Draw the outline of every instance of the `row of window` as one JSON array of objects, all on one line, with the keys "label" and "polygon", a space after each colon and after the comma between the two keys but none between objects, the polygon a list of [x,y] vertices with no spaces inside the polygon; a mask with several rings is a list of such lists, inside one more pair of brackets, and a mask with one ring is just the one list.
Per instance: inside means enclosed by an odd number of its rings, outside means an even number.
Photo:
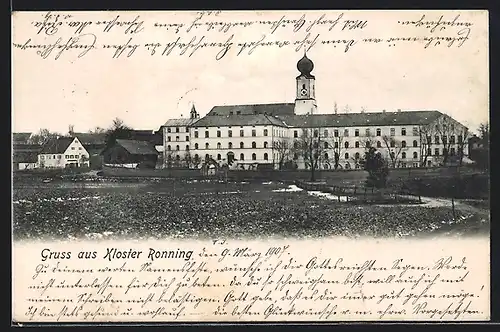
[{"label": "row of window", "polygon": [[[267,161],[269,160],[269,156],[268,153],[264,153],[263,158],[266,162]],[[251,156],[251,160],[257,160],[257,157],[255,153],[254,152]],[[245,160],[245,157],[243,153],[240,154],[240,159],[238,160]],[[222,160],[222,156],[221,154],[217,154],[217,160]],[[199,160],[199,155],[197,154],[195,154],[194,158],[195,160]],[[176,154],[175,159],[178,161],[180,161],[180,156]],[[211,157],[207,154],[205,157],[205,159],[209,159]],[[173,157],[171,156],[167,157],[169,158],[169,159]]]},{"label": "row of window", "polygon": [[[62,157],[62,155],[40,155],[40,159],[49,159],[47,160],[54,159],[61,159]],[[78,155],[65,155],[65,158],[68,159],[78,159],[81,157]]]},{"label": "row of window", "polygon": [[[175,132],[178,133],[180,132],[180,128],[179,127],[175,127]],[[171,133],[172,132],[172,128],[168,127],[167,130],[168,133]],[[189,132],[189,127],[185,127],[185,132]]]},{"label": "row of window", "polygon": [[[244,130],[240,128],[239,134],[240,138],[245,136]],[[252,129],[251,134],[252,137],[256,137],[257,133],[256,129]],[[222,132],[219,130],[217,130],[216,135],[218,138],[222,137]],[[268,129],[264,129],[263,132],[263,136],[268,136],[269,134]],[[226,137],[233,137],[233,132],[232,130],[228,130],[228,136]],[[209,138],[210,137],[209,130],[205,131],[205,138]],[[195,130],[194,135],[195,138],[199,138],[199,134],[197,130],[196,132]],[[282,132],[280,131],[275,131],[275,134],[279,134]],[[285,136],[283,135],[276,135],[279,136]]]},{"label": "row of window", "polygon": [[[180,139],[179,135],[178,137],[177,135],[175,138],[175,141],[179,141]],[[169,136],[167,136],[167,141],[169,142],[171,141],[171,137]],[[185,136],[185,141],[189,141],[189,136]]]}]

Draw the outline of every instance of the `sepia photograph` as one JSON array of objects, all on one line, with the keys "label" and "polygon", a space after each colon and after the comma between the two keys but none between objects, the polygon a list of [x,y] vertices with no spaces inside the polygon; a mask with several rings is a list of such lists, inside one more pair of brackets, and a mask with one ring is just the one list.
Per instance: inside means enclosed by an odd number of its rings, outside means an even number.
[{"label": "sepia photograph", "polygon": [[[262,250],[263,255],[284,255],[285,268],[312,269],[330,266],[318,258],[285,256],[288,245],[295,244],[295,255],[306,255],[301,241],[311,240],[310,252],[325,256],[337,238],[361,263],[355,269],[380,271],[373,265],[383,261],[383,251],[425,260],[424,249],[440,256],[440,241],[457,241],[448,247],[459,253],[452,258],[428,256],[432,269],[465,274],[452,276],[457,283],[469,276],[464,264],[472,263],[481,276],[488,274],[489,266],[459,254],[472,250],[461,239],[474,239],[484,249],[489,246],[490,224],[489,105],[487,13],[472,11],[414,11],[218,12],[18,12],[13,14],[12,205],[12,240],[19,245],[16,264],[20,264],[21,251],[33,257],[33,266],[17,268],[26,280],[63,266],[82,243],[108,243],[106,250],[80,252],[77,259],[101,258],[124,270],[120,258],[142,258],[130,245],[115,249],[112,244],[130,241],[144,247],[145,262],[166,259],[188,262],[210,255],[201,244],[220,241],[263,241],[276,245]],[[359,301],[341,313],[346,319],[432,319],[488,317],[486,310],[472,310],[471,302],[489,306],[486,298],[467,303],[467,295],[447,296],[461,301],[434,310],[430,301],[400,311],[387,302],[410,290],[392,288],[370,298],[370,287],[351,294],[348,285],[334,295],[369,300],[386,299],[385,307],[368,313]],[[103,314],[102,320],[121,320],[98,311],[82,316],[83,308],[52,310],[19,304],[18,317],[52,321],[62,319],[84,320]],[[213,320],[285,318],[275,303],[253,314],[256,304],[225,318],[224,308],[212,303],[210,309],[188,319]],[[338,316],[336,304],[329,304],[317,311],[306,310],[298,320]],[[147,314],[137,314],[133,320],[178,318],[182,311],[153,310]],[[231,257],[250,259],[261,247],[238,248]],[[403,265],[403,256],[386,263],[394,270],[426,270]],[[365,241],[404,241],[389,248],[363,246]],[[425,272],[417,282],[441,283],[452,282]],[[33,287],[18,280],[18,296],[34,292]],[[244,301],[226,290],[220,294],[227,302]],[[477,292],[490,289],[482,282],[466,281]],[[167,241],[172,247],[163,251],[153,246],[154,241]],[[343,285],[361,283],[361,277],[346,276]],[[347,257],[332,260],[332,271],[347,261]],[[52,281],[44,287],[55,292],[64,291]],[[22,251],[25,243],[41,243],[29,251]],[[300,289],[294,299],[310,300]],[[429,286],[413,298],[427,297]],[[87,286],[102,288],[103,274],[99,274],[99,284]],[[293,295],[283,289],[282,301]],[[327,297],[329,281],[320,292]],[[177,240],[195,249],[174,245]],[[383,282],[388,288],[395,275]],[[147,297],[151,284],[140,296]],[[270,295],[263,291],[259,301]],[[106,294],[97,290],[96,299]],[[112,304],[101,311],[114,310]],[[60,246],[57,251],[46,243]]]}]

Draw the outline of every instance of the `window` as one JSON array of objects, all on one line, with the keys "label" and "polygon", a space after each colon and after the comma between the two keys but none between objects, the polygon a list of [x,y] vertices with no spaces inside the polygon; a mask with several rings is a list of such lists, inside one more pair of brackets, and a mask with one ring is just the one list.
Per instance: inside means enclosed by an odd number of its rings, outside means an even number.
[{"label": "window", "polygon": [[197,138],[199,137],[198,132],[199,131],[195,131],[194,133],[194,137]]},{"label": "window", "polygon": [[264,160],[266,160],[267,162],[268,158],[268,154],[266,153],[264,153]]},{"label": "window", "polygon": [[232,110],[231,112],[230,110],[229,115],[233,115],[234,114]]},{"label": "window", "polygon": [[252,155],[252,160],[256,160],[256,155],[254,152]]},{"label": "window", "polygon": [[176,142],[180,141],[179,140],[179,136],[176,136]]},{"label": "window", "polygon": [[413,147],[418,147],[418,141],[417,140],[413,140]]},{"label": "window", "polygon": [[240,131],[240,137],[244,137],[244,131],[242,128]]},{"label": "window", "polygon": [[294,153],[293,159],[296,160],[298,159],[298,154],[296,153]]},{"label": "window", "polygon": [[339,142],[334,142],[334,148],[337,149],[339,148]]},{"label": "window", "polygon": [[418,127],[413,127],[413,136],[418,136],[419,134]]},{"label": "window", "polygon": [[223,159],[221,158],[221,154],[217,154],[217,160],[221,161],[219,160]]},{"label": "window", "polygon": [[169,142],[171,141],[171,137],[169,135],[167,138],[168,143]]},{"label": "window", "polygon": [[461,144],[463,140],[463,139],[462,135],[458,135],[458,143]]},{"label": "window", "polygon": [[236,114],[239,115],[241,114],[241,111],[236,111]]},{"label": "window", "polygon": [[454,156],[456,152],[455,148],[451,147],[453,148],[450,148],[450,155],[453,156]]},{"label": "window", "polygon": [[[65,155],[65,158],[68,159],[69,159],[69,155]],[[42,157],[44,156],[40,156]],[[44,158],[40,158],[42,159]]]},{"label": "window", "polygon": [[189,127],[185,127],[185,132],[189,132]]},{"label": "window", "polygon": [[[171,145],[168,145],[167,147],[167,151],[170,151],[171,149]],[[197,149],[197,144],[195,145],[196,147]]]},{"label": "window", "polygon": [[324,149],[328,149],[329,147],[328,148],[328,143],[326,142],[324,142]]},{"label": "window", "polygon": [[401,143],[401,147],[404,148],[406,148],[406,141],[403,140]]},{"label": "window", "polygon": [[344,155],[345,159],[349,159],[349,153],[345,153],[345,157]]},{"label": "window", "polygon": [[179,151],[180,149],[179,145],[176,145],[176,151]]},{"label": "window", "polygon": [[402,152],[402,153],[401,156],[402,154],[402,159],[406,159],[406,152]]},{"label": "window", "polygon": [[324,155],[324,159],[327,160],[329,159],[329,157],[328,153],[325,153]]},{"label": "window", "polygon": [[189,136],[185,136],[185,141],[189,141]]},{"label": "window", "polygon": [[219,141],[217,144],[217,149],[221,149],[221,144]]},{"label": "window", "polygon": [[381,148],[382,146],[380,141],[376,141],[378,142],[376,144],[377,148]]},{"label": "window", "polygon": [[209,143],[206,143],[205,145],[205,149],[209,149]]},{"label": "window", "polygon": [[255,150],[256,146],[256,142],[252,142],[252,148],[254,148]]},{"label": "window", "polygon": [[199,155],[197,154],[195,154],[194,159],[194,160],[198,161],[196,160],[199,160]]},{"label": "window", "polygon": [[382,129],[378,128],[376,130],[376,136],[381,136],[381,130]]},{"label": "window", "polygon": [[220,139],[221,135],[221,131],[219,130],[217,130],[217,137],[219,137]]},{"label": "window", "polygon": [[349,148],[349,142],[345,142],[344,144],[345,148]]},{"label": "window", "polygon": [[334,137],[338,137],[339,136],[339,132],[336,128],[334,131]]},{"label": "window", "polygon": [[243,149],[244,147],[244,143],[242,142],[240,142],[240,149]]},{"label": "window", "polygon": [[179,127],[174,128],[176,129],[176,133],[179,133]]},{"label": "window", "polygon": [[390,141],[390,147],[393,148],[395,147],[395,142],[392,138]]},{"label": "window", "polygon": [[232,149],[233,145],[232,146],[232,142],[229,142],[228,144],[228,148],[231,149]]},{"label": "window", "polygon": [[355,159],[359,159],[360,157],[360,155],[357,151],[355,154]]},{"label": "window", "polygon": [[450,137],[450,144],[455,144],[455,136],[453,135],[451,136]]},{"label": "window", "polygon": [[454,131],[455,127],[454,128],[454,124],[452,124],[450,125],[451,131]]},{"label": "window", "polygon": [[406,136],[406,128],[401,128],[401,136]]},{"label": "window", "polygon": [[244,155],[242,152],[240,155],[240,160],[244,160]]},{"label": "window", "polygon": [[442,142],[443,144],[447,144],[447,136],[445,135],[443,136],[442,137]]},{"label": "window", "polygon": [[180,156],[178,155],[176,155],[176,160],[179,161],[180,161]]},{"label": "window", "polygon": [[317,138],[319,134],[318,131],[319,130],[314,130],[314,134],[313,134],[315,138]]},{"label": "window", "polygon": [[328,137],[328,130],[324,130],[324,136],[325,138]]},{"label": "window", "polygon": [[189,151],[189,145],[186,145],[185,148],[186,151]]},{"label": "window", "polygon": [[209,154],[206,154],[205,156],[205,160],[209,160],[210,158]]},{"label": "window", "polygon": [[61,159],[62,156],[60,155],[58,155],[58,159]]},{"label": "window", "polygon": [[[71,150],[75,150],[75,147],[71,147]],[[55,157],[54,158],[55,160]]]},{"label": "window", "polygon": [[294,130],[294,138],[297,138],[298,136],[298,131],[296,130]]},{"label": "window", "polygon": [[390,128],[390,136],[395,136],[395,128]]},{"label": "window", "polygon": [[359,148],[359,143],[357,140],[355,143],[355,148]]},{"label": "window", "polygon": [[78,147],[78,150],[82,150],[82,147]]},{"label": "window", "polygon": [[268,148],[268,142],[267,141],[263,143],[264,148]]},{"label": "window", "polygon": [[266,136],[268,136],[268,130],[266,129],[263,130],[263,135]]},{"label": "window", "polygon": [[436,135],[435,138],[435,144],[439,144],[440,140],[438,135]]},{"label": "window", "polygon": [[228,130],[228,137],[232,137],[232,130]]},{"label": "window", "polygon": [[205,138],[209,138],[209,131],[205,131]]},{"label": "window", "polygon": [[346,129],[344,131],[344,136],[347,137],[349,136],[349,131],[350,130]]},{"label": "window", "polygon": [[435,151],[435,156],[439,156],[439,148],[436,148]]},{"label": "window", "polygon": [[429,134],[427,137],[427,143],[429,146],[432,142],[431,136]]},{"label": "window", "polygon": [[254,129],[252,129],[252,137],[255,137],[256,135],[256,130]]},{"label": "window", "polygon": [[355,136],[358,137],[359,135],[359,129],[355,129]]},{"label": "window", "polygon": [[169,133],[171,133],[171,129],[169,126],[167,129],[168,134]]},{"label": "window", "polygon": [[413,159],[418,159],[418,153],[417,152],[413,152]]},{"label": "window", "polygon": [[365,143],[365,147],[368,148],[372,147],[371,146],[371,143],[368,139]]}]

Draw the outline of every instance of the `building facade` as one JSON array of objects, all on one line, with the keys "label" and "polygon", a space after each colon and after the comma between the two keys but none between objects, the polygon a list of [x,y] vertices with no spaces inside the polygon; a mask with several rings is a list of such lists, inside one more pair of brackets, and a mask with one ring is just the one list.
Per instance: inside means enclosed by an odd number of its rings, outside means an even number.
[{"label": "building facade", "polygon": [[89,167],[89,154],[81,143],[77,137],[56,137],[58,138],[53,138],[44,144],[38,155],[38,165],[42,168],[55,168],[78,167]]},{"label": "building facade", "polygon": [[390,167],[430,167],[448,164],[449,160],[464,157],[468,154],[467,140],[468,132],[467,128],[449,116],[438,111],[418,111],[372,112],[320,114],[317,109],[315,95],[316,78],[311,73],[314,67],[313,62],[305,56],[297,62],[297,68],[300,74],[296,77],[296,96],[295,103],[282,103],[272,104],[216,106],[200,119],[196,111],[190,119],[176,119],[168,121],[164,133],[165,151],[181,164],[190,167],[199,167],[206,161],[220,165],[227,165],[231,168],[254,168],[260,165],[270,165],[274,168],[282,169],[284,165],[294,168],[305,169],[314,164],[317,169],[356,169],[361,167],[361,161],[370,147],[376,148],[384,157]]}]

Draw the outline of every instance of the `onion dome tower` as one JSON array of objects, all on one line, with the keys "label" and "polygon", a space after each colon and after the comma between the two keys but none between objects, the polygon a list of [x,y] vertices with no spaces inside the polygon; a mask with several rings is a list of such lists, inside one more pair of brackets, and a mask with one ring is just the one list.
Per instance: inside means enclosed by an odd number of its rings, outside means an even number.
[{"label": "onion dome tower", "polygon": [[300,73],[300,75],[296,77],[296,89],[295,112],[296,115],[312,114],[316,113],[317,105],[316,107],[315,92],[315,76],[311,74],[314,68],[314,63],[307,56],[304,51],[304,55],[297,63],[297,68]]}]

